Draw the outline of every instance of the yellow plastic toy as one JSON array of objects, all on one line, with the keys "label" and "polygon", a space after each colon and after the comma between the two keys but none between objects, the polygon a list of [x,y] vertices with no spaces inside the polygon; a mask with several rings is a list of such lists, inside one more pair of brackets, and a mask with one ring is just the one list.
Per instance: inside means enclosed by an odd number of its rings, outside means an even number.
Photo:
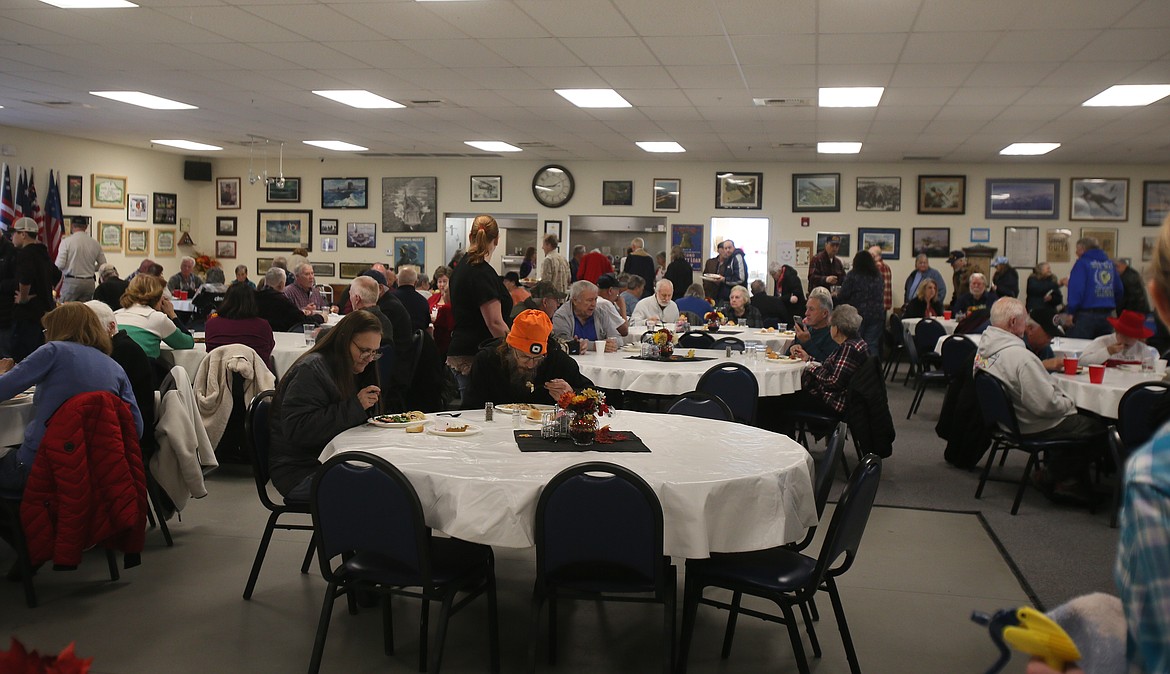
[{"label": "yellow plastic toy", "polygon": [[1008,646],[1027,654],[1043,658],[1048,666],[1058,671],[1063,671],[1067,664],[1080,660],[1081,654],[1067,633],[1057,624],[1040,611],[1030,607],[1022,607],[1017,609],[1007,609],[996,612],[993,616],[980,612],[974,612],[971,617],[974,622],[988,626],[991,638],[1001,652],[1000,658],[986,674],[998,674],[1012,657]]}]

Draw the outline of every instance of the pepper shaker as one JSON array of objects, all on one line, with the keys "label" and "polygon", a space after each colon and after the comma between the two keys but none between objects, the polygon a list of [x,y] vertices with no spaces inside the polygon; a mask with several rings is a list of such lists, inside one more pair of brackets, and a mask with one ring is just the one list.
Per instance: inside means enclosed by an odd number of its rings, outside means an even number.
[{"label": "pepper shaker", "polygon": [[494,405],[492,402],[486,402],[484,410],[484,418],[487,423],[493,421]]}]

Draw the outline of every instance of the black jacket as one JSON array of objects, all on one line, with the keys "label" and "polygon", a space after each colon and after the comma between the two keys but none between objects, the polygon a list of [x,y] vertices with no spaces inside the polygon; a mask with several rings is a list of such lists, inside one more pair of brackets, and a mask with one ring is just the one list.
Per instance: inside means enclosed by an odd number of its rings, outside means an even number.
[{"label": "black jacket", "polygon": [[643,250],[626,256],[621,272],[642,277],[645,281],[642,297],[648,297],[654,293],[656,271],[654,258]]},{"label": "black jacket", "polygon": [[884,379],[878,359],[871,355],[853,375],[848,386],[845,413],[845,419],[858,447],[862,454],[872,453],[884,458],[891,456],[896,433],[890,412]]},{"label": "black jacket", "polygon": [[116,311],[121,308],[120,299],[129,285],[128,281],[115,277],[103,282],[96,287],[94,294],[94,298],[110,306],[112,310]]},{"label": "black jacket", "polygon": [[1130,310],[1145,314],[1150,313],[1150,307],[1147,299],[1145,285],[1142,280],[1141,274],[1131,267],[1127,267],[1126,271],[1120,275],[1124,290],[1124,295],[1117,311]]},{"label": "black jacket", "polygon": [[[806,299],[803,287],[797,270],[789,265],[783,265],[778,280],[774,282],[775,294],[787,309],[790,317],[804,315]],[[793,320],[784,321],[791,326]],[[795,297],[796,301],[791,300]]]},{"label": "black jacket", "polygon": [[295,326],[299,326],[309,323],[320,325],[325,320],[318,314],[306,315],[281,293],[270,287],[266,287],[256,292],[256,299],[260,317],[268,321],[274,332],[286,332]]},{"label": "black jacket", "polygon": [[544,383],[554,379],[563,379],[576,391],[594,386],[592,382],[580,372],[577,362],[562,349],[551,337],[547,356],[536,369],[532,392],[523,386],[513,384],[498,350],[500,340],[494,340],[485,345],[477,354],[472,367],[470,385],[462,401],[462,409],[481,409],[487,401],[500,404],[512,402],[523,402],[533,404],[554,404],[555,402],[544,388]]},{"label": "black jacket", "polygon": [[1017,298],[1019,295],[1019,276],[1017,270],[1010,266],[1002,272],[996,272],[993,276],[992,282],[994,286],[994,291],[998,297],[1010,297]]},{"label": "black jacket", "polygon": [[973,365],[976,354],[972,353],[965,361],[960,369],[961,374],[953,379],[947,390],[936,428],[936,434],[947,442],[943,459],[957,467],[967,469],[975,467],[990,445],[991,437],[982,419],[973,378]]},{"label": "black jacket", "polygon": [[[1063,302],[1063,297],[1060,285],[1056,278],[1052,276],[1041,279],[1030,274],[1026,284],[1026,307],[1029,312],[1048,304],[1054,308],[1059,307]],[[1044,297],[1050,292],[1048,299]]]},{"label": "black jacket", "polygon": [[779,323],[792,324],[791,317],[788,309],[780,299],[761,292],[752,296],[750,305],[758,310],[764,327],[774,327]]},{"label": "black jacket", "polygon": [[5,328],[11,325],[14,302],[14,295],[17,291],[16,276],[16,249],[6,235],[0,233],[0,328]]},{"label": "black jacket", "polygon": [[[673,294],[672,299],[676,301],[684,296],[687,289],[693,282],[694,275],[691,265],[685,260],[680,258],[672,261],[667,266],[664,274],[664,278],[671,281],[673,285]],[[653,290],[649,292],[652,294]]]},{"label": "black jacket", "polygon": [[28,244],[17,249],[15,259],[16,281],[17,285],[29,285],[29,300],[24,304],[16,304],[13,308],[13,319],[38,323],[43,315],[55,308],[56,304],[52,294],[53,288],[61,279],[62,273],[49,258],[47,247],[42,242]]}]

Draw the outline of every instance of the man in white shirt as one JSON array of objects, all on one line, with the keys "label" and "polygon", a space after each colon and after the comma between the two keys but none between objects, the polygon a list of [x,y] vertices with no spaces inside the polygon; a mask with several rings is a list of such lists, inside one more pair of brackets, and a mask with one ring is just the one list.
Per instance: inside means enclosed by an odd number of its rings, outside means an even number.
[{"label": "man in white shirt", "polygon": [[654,295],[641,299],[634,308],[633,315],[634,320],[643,323],[648,320],[655,321],[661,324],[669,324],[677,322],[680,314],[676,303],[672,300],[673,292],[673,282],[663,279],[656,284]]},{"label": "man in white shirt", "polygon": [[60,293],[60,301],[65,302],[73,301],[84,302],[93,299],[96,271],[99,266],[107,262],[99,244],[87,233],[88,223],[83,220],[74,219],[71,223],[71,234],[61,242],[55,262],[56,267],[61,270],[63,277]]},{"label": "man in white shirt", "polygon": [[1160,357],[1157,350],[1144,342],[1154,334],[1145,324],[1145,316],[1137,311],[1124,310],[1118,318],[1109,317],[1105,319],[1114,327],[1114,333],[1094,338],[1080,356],[1080,363],[1086,365],[1106,364],[1110,362],[1121,363],[1139,363],[1156,360]]}]

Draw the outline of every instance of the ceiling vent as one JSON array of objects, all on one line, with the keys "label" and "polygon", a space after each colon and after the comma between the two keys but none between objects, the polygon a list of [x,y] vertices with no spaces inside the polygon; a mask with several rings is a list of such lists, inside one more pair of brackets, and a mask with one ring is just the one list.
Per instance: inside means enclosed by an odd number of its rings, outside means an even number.
[{"label": "ceiling vent", "polygon": [[415,152],[364,152],[357,155],[369,158],[456,158],[465,159],[485,157],[490,158],[500,158],[502,155],[494,153],[447,153],[437,152],[433,153]]},{"label": "ceiling vent", "polygon": [[[64,101],[50,100],[48,101],[24,101],[28,103],[41,106],[54,108],[71,107],[79,105],[72,101]],[[82,105],[81,107],[90,107]]]},{"label": "ceiling vent", "polygon": [[813,104],[813,99],[809,98],[791,97],[777,97],[775,98],[753,98],[753,105],[760,107],[811,107]]},{"label": "ceiling vent", "polygon": [[902,161],[921,162],[930,162],[941,161],[941,156],[923,156],[907,155],[902,157]]},{"label": "ceiling vent", "polygon": [[439,99],[421,99],[417,100],[411,100],[407,103],[412,107],[427,108],[446,107],[446,101]]},{"label": "ceiling vent", "polygon": [[773,143],[769,146],[773,149],[790,150],[815,150],[817,146],[813,143],[793,142],[789,142],[787,143]]}]

